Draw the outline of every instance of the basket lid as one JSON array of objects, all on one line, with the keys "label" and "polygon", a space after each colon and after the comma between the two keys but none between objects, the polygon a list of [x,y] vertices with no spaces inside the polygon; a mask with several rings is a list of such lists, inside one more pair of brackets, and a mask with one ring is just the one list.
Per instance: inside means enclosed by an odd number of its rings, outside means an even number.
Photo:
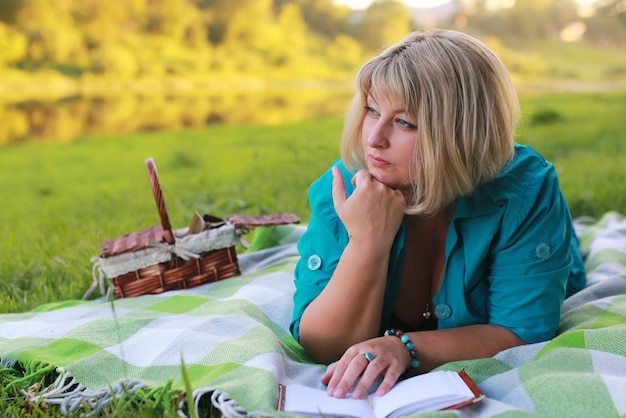
[{"label": "basket lid", "polygon": [[161,226],[154,226],[142,230],[133,232],[114,239],[110,239],[104,242],[101,248],[100,257],[105,258],[124,253],[138,251],[146,248],[150,246],[150,243],[161,242],[163,241],[163,230]]}]

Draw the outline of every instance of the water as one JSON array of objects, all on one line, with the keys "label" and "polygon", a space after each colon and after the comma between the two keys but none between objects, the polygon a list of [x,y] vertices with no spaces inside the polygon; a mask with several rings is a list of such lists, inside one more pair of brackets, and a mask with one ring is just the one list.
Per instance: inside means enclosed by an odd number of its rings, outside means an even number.
[{"label": "water", "polygon": [[150,93],[120,93],[90,97],[75,96],[52,100],[33,100],[18,102],[0,101],[0,146],[14,143],[37,142],[71,142],[82,137],[105,136],[145,131],[172,130],[203,127],[214,124],[251,124],[274,125],[296,122],[313,118],[343,116],[352,94],[346,89],[305,89],[263,90],[232,92],[195,92],[182,94]]}]

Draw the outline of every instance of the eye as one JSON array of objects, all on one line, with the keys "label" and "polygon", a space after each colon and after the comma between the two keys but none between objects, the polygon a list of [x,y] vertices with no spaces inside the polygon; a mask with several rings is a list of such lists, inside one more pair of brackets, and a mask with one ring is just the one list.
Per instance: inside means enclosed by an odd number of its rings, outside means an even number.
[{"label": "eye", "polygon": [[373,107],[368,105],[365,107],[366,112],[368,115],[379,116],[379,112]]},{"label": "eye", "polygon": [[406,129],[417,129],[417,126],[414,124],[405,119],[401,118],[397,118],[395,121],[396,124],[400,127]]}]

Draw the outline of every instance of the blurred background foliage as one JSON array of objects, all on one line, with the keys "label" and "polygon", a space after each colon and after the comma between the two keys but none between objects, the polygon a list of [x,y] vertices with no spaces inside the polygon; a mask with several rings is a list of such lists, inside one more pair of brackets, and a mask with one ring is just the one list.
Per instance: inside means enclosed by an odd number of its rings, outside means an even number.
[{"label": "blurred background foliage", "polygon": [[[355,69],[381,48],[400,39],[410,30],[443,27],[460,29],[480,37],[503,58],[520,87],[536,89],[623,89],[626,84],[626,0],[596,0],[591,14],[580,0],[453,0],[442,9],[409,7],[398,0],[377,0],[364,10],[355,11],[327,0],[0,0],[0,145],[25,141],[72,141],[80,135],[192,127],[215,123],[282,123],[307,117],[342,113]],[[289,109],[289,116],[281,116],[272,109]]]}]

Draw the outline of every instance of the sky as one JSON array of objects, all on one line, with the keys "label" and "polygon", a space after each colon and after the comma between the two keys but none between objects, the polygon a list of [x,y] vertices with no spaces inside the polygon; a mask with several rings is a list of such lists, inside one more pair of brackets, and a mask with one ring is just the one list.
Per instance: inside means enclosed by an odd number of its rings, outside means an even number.
[{"label": "sky", "polygon": [[[403,0],[403,2],[411,6],[418,7],[435,7],[439,5],[448,3],[450,0]],[[373,0],[334,0],[335,3],[339,5],[346,5],[354,9],[366,9]]]},{"label": "sky", "polygon": [[[403,0],[403,2],[410,6],[424,8],[435,7],[440,5],[445,4],[450,2],[450,0]],[[354,9],[365,9],[371,4],[373,0],[334,0],[335,4],[346,5]],[[576,0],[577,4],[586,5],[592,4],[596,2],[596,0]]]}]

